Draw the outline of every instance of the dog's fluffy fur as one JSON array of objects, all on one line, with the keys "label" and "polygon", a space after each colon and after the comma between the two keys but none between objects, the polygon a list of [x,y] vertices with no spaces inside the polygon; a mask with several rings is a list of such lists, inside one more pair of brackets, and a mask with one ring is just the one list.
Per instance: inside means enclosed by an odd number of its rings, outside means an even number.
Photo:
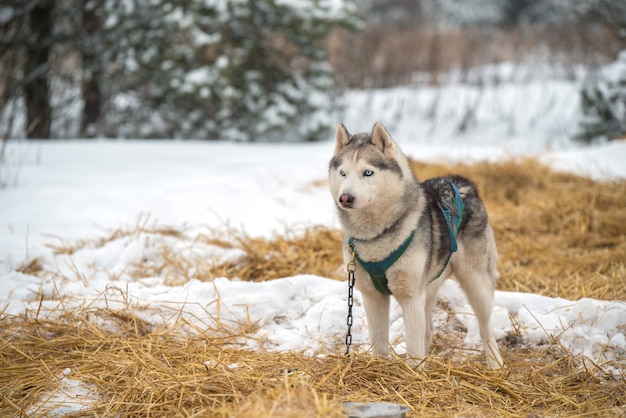
[{"label": "dog's fluffy fur", "polygon": [[[485,208],[473,183],[460,175],[448,177],[457,186],[466,205],[457,236],[458,248],[439,278],[428,284],[443,268],[450,252],[450,238],[446,224],[438,205],[438,199],[454,192],[444,178],[434,178],[421,183],[415,178],[408,161],[381,123],[376,123],[371,133],[350,134],[342,124],[337,127],[335,151],[329,165],[329,179],[330,189],[338,210],[339,219],[344,231],[344,259],[349,261],[348,238],[354,238],[355,247],[361,260],[372,261],[382,260],[403,243],[413,230],[414,238],[407,250],[387,271],[388,286],[402,308],[406,331],[407,360],[418,367],[428,354],[433,333],[432,314],[437,292],[444,280],[452,276],[460,283],[477,317],[489,368],[500,368],[503,363],[490,323],[495,285],[498,274],[496,267],[497,252],[494,237]],[[377,291],[366,271],[359,264],[355,270],[356,286],[362,295],[368,323],[370,340],[376,353],[387,356],[389,341],[389,296]]]}]

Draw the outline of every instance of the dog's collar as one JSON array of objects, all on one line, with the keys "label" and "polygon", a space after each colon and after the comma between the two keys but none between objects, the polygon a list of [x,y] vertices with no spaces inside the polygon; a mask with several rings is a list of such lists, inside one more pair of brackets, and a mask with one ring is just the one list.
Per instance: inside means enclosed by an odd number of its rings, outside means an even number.
[{"label": "dog's collar", "polygon": [[379,261],[374,262],[362,260],[359,256],[355,248],[355,238],[350,238],[348,242],[351,252],[354,253],[356,259],[359,263],[368,273],[376,289],[383,294],[391,295],[392,293],[388,286],[388,281],[385,273],[403,254],[412,242],[416,230],[413,230],[406,240],[396,249],[384,259]]}]

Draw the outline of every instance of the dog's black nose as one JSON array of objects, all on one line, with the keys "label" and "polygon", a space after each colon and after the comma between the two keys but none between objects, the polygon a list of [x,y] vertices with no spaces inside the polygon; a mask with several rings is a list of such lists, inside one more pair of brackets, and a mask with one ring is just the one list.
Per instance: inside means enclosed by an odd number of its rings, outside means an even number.
[{"label": "dog's black nose", "polygon": [[339,203],[344,207],[348,208],[352,207],[353,204],[355,199],[354,196],[353,196],[349,194],[345,193],[341,195],[339,199]]}]

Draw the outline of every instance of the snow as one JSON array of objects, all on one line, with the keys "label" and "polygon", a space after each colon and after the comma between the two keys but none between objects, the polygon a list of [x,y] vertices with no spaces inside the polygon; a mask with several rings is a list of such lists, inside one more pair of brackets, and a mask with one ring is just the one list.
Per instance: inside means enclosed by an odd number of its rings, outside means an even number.
[{"label": "snow", "polygon": [[[512,152],[530,152],[537,153],[546,149],[561,149],[569,145],[578,125],[580,87],[577,83],[546,79],[541,77],[526,81],[526,68],[511,68],[507,65],[501,65],[496,71],[481,67],[481,75],[476,77],[476,85],[452,81],[440,87],[417,86],[374,90],[350,90],[345,96],[344,110],[340,116],[350,131],[370,130],[374,119],[382,121],[396,139],[411,142],[424,142],[436,145],[443,143],[464,147],[470,145],[494,145]],[[506,83],[497,80],[506,77]]]},{"label": "snow", "polygon": [[569,149],[552,152],[542,157],[543,161],[558,170],[578,173],[599,180],[613,180],[626,178],[626,154],[624,141],[617,141],[604,144],[599,147],[592,147],[584,150],[578,149]]},{"label": "snow", "polygon": [[[237,257],[242,253],[204,244],[195,239],[206,228],[234,227],[254,236],[270,236],[286,227],[322,225],[339,228],[332,200],[323,182],[334,145],[330,136],[327,142],[299,144],[248,144],[184,141],[97,141],[9,142],[3,176],[8,185],[0,193],[0,312],[15,315],[38,306],[43,292],[42,315],[62,305],[67,308],[108,303],[109,308],[132,306],[137,315],[156,326],[174,324],[182,316],[199,329],[208,329],[218,321],[234,328],[254,326],[254,336],[241,342],[252,349],[301,352],[314,357],[343,351],[347,289],[346,283],[307,274],[254,284],[235,277],[219,277],[210,283],[196,279],[197,267],[192,262],[185,273],[190,280],[177,280],[176,272],[141,278],[133,277],[132,266],[144,260],[155,260],[163,248],[190,253],[190,260]],[[351,132],[370,130],[378,113],[407,154],[422,161],[496,160],[519,154],[534,154],[557,169],[572,171],[604,180],[626,179],[626,142],[620,141],[583,147],[559,139],[555,148],[549,134],[562,119],[527,125],[527,113],[512,121],[520,128],[515,137],[505,136],[501,126],[463,136],[443,135],[436,140],[427,137],[404,112],[394,119],[392,104],[405,97],[404,106],[412,100],[409,89],[396,91],[396,96],[386,92],[352,92],[351,106],[342,119]],[[523,293],[496,291],[493,323],[498,339],[519,328],[525,343],[534,346],[558,344],[575,355],[584,355],[600,365],[607,361],[625,362],[626,302],[583,299],[575,301]],[[58,414],[75,411],[99,398],[94,388],[72,378],[70,368],[58,376],[58,388],[36,407],[53,408]],[[123,235],[100,246],[86,246],[71,254],[54,255],[49,246],[80,239],[109,236],[115,228],[129,229],[138,224],[185,226],[180,237],[145,232]],[[479,346],[478,327],[465,297],[453,280],[446,282],[440,292],[459,322],[468,329],[466,343],[469,347]],[[356,291],[353,332],[355,349],[367,350],[367,329],[360,295]],[[399,305],[392,304],[390,340],[397,352],[403,352],[404,328]],[[23,262],[38,256],[45,268],[58,274],[41,278],[15,271]],[[554,88],[553,103],[565,104],[571,97],[568,88]],[[440,313],[435,315],[436,328],[444,327],[448,316]],[[450,100],[442,98],[441,106],[451,106]],[[515,116],[517,109],[504,110]],[[534,94],[529,86],[529,101]]]},{"label": "snow", "polygon": [[39,416],[42,412],[46,415],[55,416],[62,416],[80,411],[85,408],[98,399],[96,386],[79,380],[73,379],[70,376],[73,370],[66,368],[59,374],[56,390],[44,396],[29,409],[25,412],[27,416]]}]

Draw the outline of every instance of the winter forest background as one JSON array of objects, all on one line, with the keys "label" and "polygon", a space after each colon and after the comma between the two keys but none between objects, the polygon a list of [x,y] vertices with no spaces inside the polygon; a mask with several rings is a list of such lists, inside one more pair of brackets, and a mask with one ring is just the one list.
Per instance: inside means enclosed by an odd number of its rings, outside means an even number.
[{"label": "winter forest background", "polygon": [[[458,83],[480,90],[514,80],[523,82],[540,76],[580,82],[580,121],[567,135],[587,141],[618,138],[626,132],[626,54],[618,55],[626,46],[626,2],[619,0],[374,0],[364,1],[332,0],[3,0],[0,6],[0,136],[4,145],[11,138],[184,138],[210,140],[263,141],[311,141],[329,138],[341,112],[345,92],[411,86],[416,91]],[[458,134],[466,129],[480,104],[481,98],[469,102],[456,123]],[[506,62],[507,72],[487,70]]]}]

